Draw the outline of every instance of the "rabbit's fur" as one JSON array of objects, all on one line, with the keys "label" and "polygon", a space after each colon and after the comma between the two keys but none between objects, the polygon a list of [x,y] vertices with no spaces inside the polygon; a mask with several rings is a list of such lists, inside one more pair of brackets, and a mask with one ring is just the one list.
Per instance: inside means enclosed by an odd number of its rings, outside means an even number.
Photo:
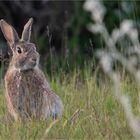
[{"label": "rabbit's fur", "polygon": [[5,80],[6,96],[8,111],[12,117],[16,120],[19,118],[24,119],[33,119],[31,118],[40,119],[46,119],[50,116],[56,117],[57,116],[61,116],[63,112],[63,105],[61,100],[51,89],[49,85],[44,76],[43,72],[39,69],[38,65],[39,61],[39,54],[36,50],[35,44],[31,43],[30,42],[31,29],[33,21],[33,20],[31,17],[24,27],[21,39],[19,39],[18,35],[15,29],[5,21],[4,20],[0,20],[0,26],[5,38],[7,41],[12,51],[12,56],[11,61],[9,65],[9,67],[5,76]]}]

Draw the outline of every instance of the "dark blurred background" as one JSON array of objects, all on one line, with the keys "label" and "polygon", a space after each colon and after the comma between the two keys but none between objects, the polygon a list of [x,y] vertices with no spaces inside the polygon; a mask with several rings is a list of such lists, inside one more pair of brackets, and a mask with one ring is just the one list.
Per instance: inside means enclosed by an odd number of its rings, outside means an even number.
[{"label": "dark blurred background", "polygon": [[[38,50],[41,55],[41,63],[42,67],[47,73],[52,74],[56,72],[62,71],[69,72],[75,69],[75,67],[80,67],[81,69],[84,65],[93,62],[93,71],[96,67],[96,62],[95,53],[96,49],[104,47],[102,40],[99,36],[95,36],[87,30],[87,25],[92,21],[90,18],[90,13],[86,12],[83,8],[84,0],[71,0],[55,1],[50,0],[30,1],[12,0],[14,1],[0,1],[0,19],[5,19],[8,23],[12,24],[20,35],[22,31],[24,25],[30,17],[34,17],[34,21],[32,33],[32,40],[36,45]],[[120,23],[123,19],[135,19],[137,28],[139,29],[140,15],[140,2],[135,0],[126,1],[124,0],[118,0],[114,1],[102,1],[107,9],[107,12],[105,16],[105,22],[110,32],[114,28],[118,27]],[[1,32],[0,33],[0,53],[1,51],[0,60],[1,64],[6,65],[5,63],[9,58],[7,45],[5,44],[6,42]]]}]

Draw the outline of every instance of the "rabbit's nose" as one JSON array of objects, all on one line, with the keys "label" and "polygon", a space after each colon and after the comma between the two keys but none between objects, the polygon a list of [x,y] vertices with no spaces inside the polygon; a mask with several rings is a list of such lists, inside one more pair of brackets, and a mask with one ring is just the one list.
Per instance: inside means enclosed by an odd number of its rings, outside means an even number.
[{"label": "rabbit's nose", "polygon": [[32,61],[36,61],[37,59],[36,58],[32,58]]},{"label": "rabbit's nose", "polygon": [[38,60],[35,58],[31,58],[30,61],[32,62],[36,62]]}]

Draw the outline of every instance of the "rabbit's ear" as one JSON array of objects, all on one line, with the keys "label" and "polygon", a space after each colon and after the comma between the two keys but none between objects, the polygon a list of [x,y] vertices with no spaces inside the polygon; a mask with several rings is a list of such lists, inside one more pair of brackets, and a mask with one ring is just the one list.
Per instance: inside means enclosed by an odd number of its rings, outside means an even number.
[{"label": "rabbit's ear", "polygon": [[30,42],[31,31],[33,20],[33,18],[30,18],[28,22],[25,24],[22,34],[21,40],[23,41]]},{"label": "rabbit's ear", "polygon": [[14,43],[19,41],[19,38],[17,33],[15,29],[4,20],[2,20],[4,19],[0,20],[0,26],[5,38],[9,44],[14,44]]}]

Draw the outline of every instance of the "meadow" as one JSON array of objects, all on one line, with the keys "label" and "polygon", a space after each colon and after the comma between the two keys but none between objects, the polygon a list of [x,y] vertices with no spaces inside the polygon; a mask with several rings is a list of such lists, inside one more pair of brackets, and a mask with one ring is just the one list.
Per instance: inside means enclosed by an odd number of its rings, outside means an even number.
[{"label": "meadow", "polygon": [[[44,120],[12,121],[8,120],[3,81],[4,73],[6,65],[4,60],[9,59],[8,49],[4,50],[6,46],[0,48],[1,55],[0,58],[1,62],[0,73],[1,84],[0,89],[0,140],[28,140],[64,139],[97,139],[102,140],[115,139],[129,139],[140,138],[140,117],[139,113],[140,99],[139,89],[140,83],[140,71],[139,67],[140,51],[139,30],[140,26],[139,21],[140,14],[138,1],[102,1],[102,2],[94,0],[78,1],[69,1],[64,5],[64,1],[58,3],[58,1],[47,1],[42,0],[38,1],[28,1],[26,2],[14,1],[6,3],[5,1],[0,2],[1,7],[0,18],[6,19],[11,22],[14,27],[19,31],[21,26],[27,19],[27,17],[34,17],[35,21],[33,33],[33,39],[41,56],[40,64],[53,90],[59,95],[63,102],[64,106],[64,112],[62,117],[57,119],[49,118],[45,122]],[[13,9],[20,9],[20,16],[15,10]],[[0,47],[4,43],[0,40]],[[130,102],[125,101],[129,98]],[[27,7],[27,9],[21,7]]]},{"label": "meadow", "polygon": [[[56,93],[60,96],[63,101],[65,109],[64,113],[62,117],[56,120],[50,118],[46,121],[37,121],[35,120],[23,122],[18,122],[13,121],[9,122],[5,121],[6,106],[4,94],[4,90],[1,88],[0,99],[0,139],[31,139],[29,140],[36,139],[96,139],[132,139],[133,137],[129,130],[125,115],[121,105],[117,101],[113,96],[111,87],[112,85],[111,81],[102,75],[104,80],[97,82],[97,76],[99,72],[98,69],[94,72],[92,72],[90,66],[86,66],[83,70],[77,68],[72,72],[68,74],[54,74],[51,79],[46,75],[47,78],[50,82],[51,86]],[[125,93],[130,96],[133,106],[133,110],[136,114],[138,110],[136,106],[138,102],[138,97],[137,90],[135,85],[129,77],[125,76],[125,79],[122,75],[122,80],[121,85]]]}]

